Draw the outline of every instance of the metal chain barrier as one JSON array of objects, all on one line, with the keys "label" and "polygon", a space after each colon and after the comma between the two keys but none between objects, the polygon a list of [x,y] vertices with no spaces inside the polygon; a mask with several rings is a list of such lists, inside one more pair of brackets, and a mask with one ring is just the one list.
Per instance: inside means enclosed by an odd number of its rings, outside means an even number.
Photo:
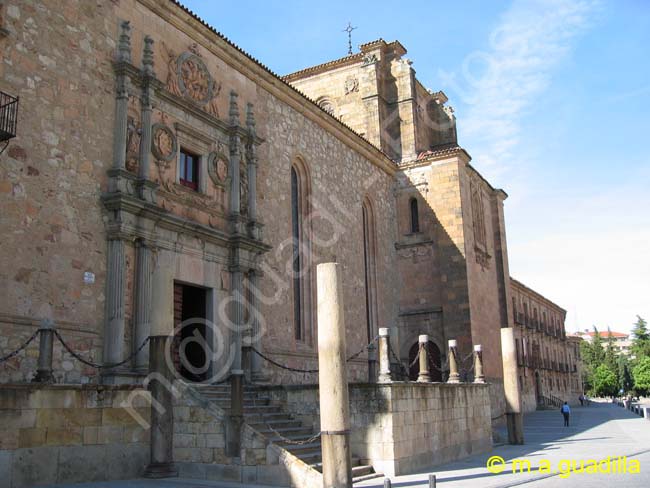
[{"label": "metal chain barrier", "polygon": [[28,347],[30,343],[34,341],[36,337],[40,332],[40,329],[37,329],[27,341],[22,344],[19,348],[4,356],[0,357],[0,364],[11,359],[17,355],[23,350]]},{"label": "metal chain barrier", "polygon": [[86,365],[96,369],[110,369],[118,367],[125,364],[133,359],[145,346],[149,341],[149,337],[147,337],[135,352],[122,361],[114,364],[105,364],[107,365],[98,364],[84,358],[74,351],[72,349],[63,339],[58,331],[59,330],[54,329],[53,332],[56,337],[68,353],[72,355],[76,359]]},{"label": "metal chain barrier", "polygon": [[[274,360],[257,350],[254,346],[250,346],[252,351],[259,356],[273,365],[282,369],[287,370],[293,372],[301,373],[312,374],[318,373],[319,369],[305,369],[297,368],[286,366]],[[363,347],[357,352],[346,359],[346,363],[351,361],[355,359],[359,356],[365,351],[374,343],[378,340],[379,336],[375,336],[373,340]]]}]

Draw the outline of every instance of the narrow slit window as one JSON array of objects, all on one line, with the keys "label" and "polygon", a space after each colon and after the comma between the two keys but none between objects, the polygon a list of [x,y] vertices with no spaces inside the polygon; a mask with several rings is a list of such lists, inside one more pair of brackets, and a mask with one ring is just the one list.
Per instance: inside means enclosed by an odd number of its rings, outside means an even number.
[{"label": "narrow slit window", "polygon": [[419,218],[418,203],[416,198],[410,198],[410,206],[411,228],[411,233],[416,233],[420,232]]}]

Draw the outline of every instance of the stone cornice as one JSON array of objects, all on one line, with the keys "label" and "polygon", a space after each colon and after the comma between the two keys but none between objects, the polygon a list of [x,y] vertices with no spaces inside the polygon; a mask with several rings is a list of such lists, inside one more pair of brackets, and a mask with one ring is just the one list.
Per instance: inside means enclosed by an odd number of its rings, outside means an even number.
[{"label": "stone cornice", "polygon": [[537,299],[554,308],[562,313],[566,316],[567,311],[558,305],[534,290],[525,285],[521,282],[511,277],[510,278],[511,285],[513,285],[526,293],[533,295]]},{"label": "stone cornice", "polygon": [[137,0],[143,5],[234,69],[255,82],[260,87],[330,133],[353,150],[357,152],[383,171],[392,176],[397,172],[397,165],[384,153],[349,127],[317,105],[313,101],[283,80],[260,62],[253,58],[185,7],[175,0],[161,2],[157,0]]},{"label": "stone cornice", "polygon": [[[266,253],[272,248],[267,244],[244,235],[230,235],[217,229],[183,218],[142,200],[122,193],[104,193],[101,198],[106,209],[125,211],[136,216],[146,218],[156,223],[159,227],[179,233],[193,235],[200,239],[225,248],[237,247],[255,253]],[[113,225],[109,224],[108,238],[130,238],[139,237],[152,240],[152,237],[137,229],[125,229],[121,224]]]}]

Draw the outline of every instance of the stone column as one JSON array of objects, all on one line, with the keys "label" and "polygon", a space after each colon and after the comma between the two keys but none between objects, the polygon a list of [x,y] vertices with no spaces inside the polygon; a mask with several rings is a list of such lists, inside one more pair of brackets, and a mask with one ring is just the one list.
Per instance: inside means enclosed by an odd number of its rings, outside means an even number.
[{"label": "stone column", "polygon": [[431,382],[431,377],[429,369],[428,358],[428,335],[419,335],[418,341],[419,349],[419,372],[417,382]]},{"label": "stone column", "polygon": [[143,59],[143,68],[141,108],[141,139],[139,151],[139,166],[138,170],[139,186],[139,197],[145,200],[153,202],[155,199],[153,195],[153,190],[155,186],[149,179],[150,167],[150,157],[152,134],[152,83],[155,78],[153,70],[153,39],[149,36],[145,36],[144,40]]},{"label": "stone column", "polygon": [[448,353],[449,357],[449,365],[450,373],[447,383],[460,383],[460,376],[458,372],[457,355],[457,340],[449,340],[448,343],[449,349]]},{"label": "stone column", "polygon": [[474,383],[485,383],[485,378],[483,372],[482,349],[482,345],[474,345],[474,373],[475,371]]},{"label": "stone column", "polygon": [[149,347],[149,367],[150,377],[149,388],[152,396],[150,442],[150,462],[145,471],[144,476],[150,478],[161,478],[177,476],[178,472],[173,462],[173,395],[172,388],[174,377],[171,351],[174,327],[173,317],[173,277],[171,269],[159,261],[156,268],[152,293],[151,326],[151,337]]},{"label": "stone column", "polygon": [[345,327],[341,281],[337,263],[322,263],[317,266],[318,314],[319,398],[320,396],[323,488],[352,488],[352,476],[350,442],[350,424],[348,390],[346,371],[346,354]]},{"label": "stone column", "polygon": [[241,193],[240,168],[241,160],[241,139],[238,132],[239,128],[239,111],[237,103],[238,94],[234,91],[230,91],[230,111],[229,109],[231,137],[229,142],[230,156],[230,167],[229,169],[231,177],[230,200],[230,218],[232,222],[233,232],[238,233],[241,231],[240,226],[240,219],[241,207],[240,203]]},{"label": "stone column", "polygon": [[[116,111],[114,135],[114,155],[113,168],[118,170],[125,169],[126,155],[127,132],[128,88],[128,79],[124,70],[120,70],[117,75],[116,84]],[[131,63],[131,58],[130,32],[131,30],[130,23],[127,21],[120,22],[120,35],[118,41],[117,63]]]},{"label": "stone column", "polygon": [[[242,339],[243,313],[243,271],[238,263],[232,267],[232,288],[233,300],[231,304],[231,325],[233,333],[235,352],[231,369],[231,400],[230,411],[226,428],[226,454],[231,457],[240,457],[241,439],[241,428],[243,421],[243,396],[244,374],[242,367]],[[235,248],[235,263],[239,262],[239,250]]]},{"label": "stone column", "polygon": [[108,243],[107,281],[106,288],[106,305],[104,335],[103,362],[107,364],[118,363],[124,359],[125,306],[125,241],[118,239],[110,239]]},{"label": "stone column", "polygon": [[[259,284],[260,272],[255,270],[250,270],[248,275],[249,277],[249,285],[251,290],[249,307],[250,307],[251,332],[252,340],[251,344],[258,352],[263,352],[262,335],[261,325],[259,321],[260,308],[259,297]],[[251,351],[251,355],[250,359],[251,365],[251,381],[258,383],[267,381],[267,377],[262,370],[262,358],[254,352]]]},{"label": "stone column", "polygon": [[249,145],[247,159],[248,193],[248,217],[249,221],[248,225],[249,231],[249,235],[254,238],[258,239],[256,200],[256,186],[257,164],[257,159],[255,139],[256,137],[255,122],[253,112],[253,104],[248,102],[247,109],[247,126],[249,134]]},{"label": "stone column", "polygon": [[[134,351],[139,347],[150,334],[151,330],[151,308],[152,286],[152,254],[150,249],[143,241],[139,240],[136,243],[136,263],[135,294],[135,315],[133,347]],[[135,362],[135,369],[139,372],[145,373],[148,369],[149,364],[149,349],[145,347],[136,355]]]},{"label": "stone column", "polygon": [[39,353],[37,369],[37,372],[32,382],[49,383],[54,381],[52,364],[53,352],[54,322],[50,319],[43,319],[39,331]]},{"label": "stone column", "polygon": [[501,340],[505,395],[508,436],[508,440],[510,444],[524,444],[523,429],[523,423],[522,404],[520,387],[518,379],[517,365],[516,346],[514,331],[510,326],[506,328],[501,328]]},{"label": "stone column", "polygon": [[390,359],[389,328],[379,328],[378,333],[379,337],[378,341],[379,363],[379,370],[378,383],[390,383],[392,380],[390,366]]}]

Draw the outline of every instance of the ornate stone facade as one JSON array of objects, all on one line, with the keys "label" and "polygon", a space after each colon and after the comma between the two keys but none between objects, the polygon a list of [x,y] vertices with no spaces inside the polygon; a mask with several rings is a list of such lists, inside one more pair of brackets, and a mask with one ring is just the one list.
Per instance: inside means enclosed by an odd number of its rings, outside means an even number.
[{"label": "ornate stone facade", "polygon": [[[379,327],[393,327],[394,347],[405,362],[419,334],[428,333],[444,358],[448,339],[457,339],[463,356],[476,344],[483,344],[486,376],[491,383],[493,418],[503,412],[499,328],[514,326],[503,211],[504,192],[494,188],[470,165],[470,155],[457,144],[455,118],[443,92],[430,92],[417,80],[402,44],[380,40],[362,45],[360,53],[287,76],[283,79],[308,95],[309,100],[173,1],[133,0],[100,3],[91,10],[74,1],[57,4],[10,0],[3,14],[7,36],[0,38],[0,89],[21,97],[20,131],[3,156],[1,192],[3,230],[0,265],[0,347],[11,348],[17,337],[29,336],[41,318],[51,318],[96,362],[127,357],[151,331],[153,303],[173,301],[172,293],[155,287],[161,282],[204,290],[207,319],[220,331],[208,339],[224,353],[210,368],[219,370],[247,339],[291,367],[310,368],[316,364],[314,268],[320,262],[337,260],[342,266],[349,349],[356,351],[371,340]],[[306,253],[300,313],[305,335],[295,340],[295,293],[292,282],[292,167],[301,169],[300,239]],[[30,349],[23,364],[0,365],[0,380],[29,380],[34,352]],[[92,380],[93,374],[57,351],[54,358],[70,381]],[[148,361],[140,354],[137,360],[103,379],[107,381],[136,381]],[[368,357],[364,353],[349,366],[350,380],[368,380]],[[307,376],[273,368],[266,378],[276,382],[311,382]],[[410,229],[409,203],[414,198],[419,209],[419,230]],[[228,322],[250,323],[255,333],[234,334]],[[237,295],[252,297],[253,304],[227,305]],[[170,316],[162,324],[170,334],[176,319]],[[180,162],[189,157],[193,174]],[[95,276],[92,282],[83,281],[86,272]]]}]

